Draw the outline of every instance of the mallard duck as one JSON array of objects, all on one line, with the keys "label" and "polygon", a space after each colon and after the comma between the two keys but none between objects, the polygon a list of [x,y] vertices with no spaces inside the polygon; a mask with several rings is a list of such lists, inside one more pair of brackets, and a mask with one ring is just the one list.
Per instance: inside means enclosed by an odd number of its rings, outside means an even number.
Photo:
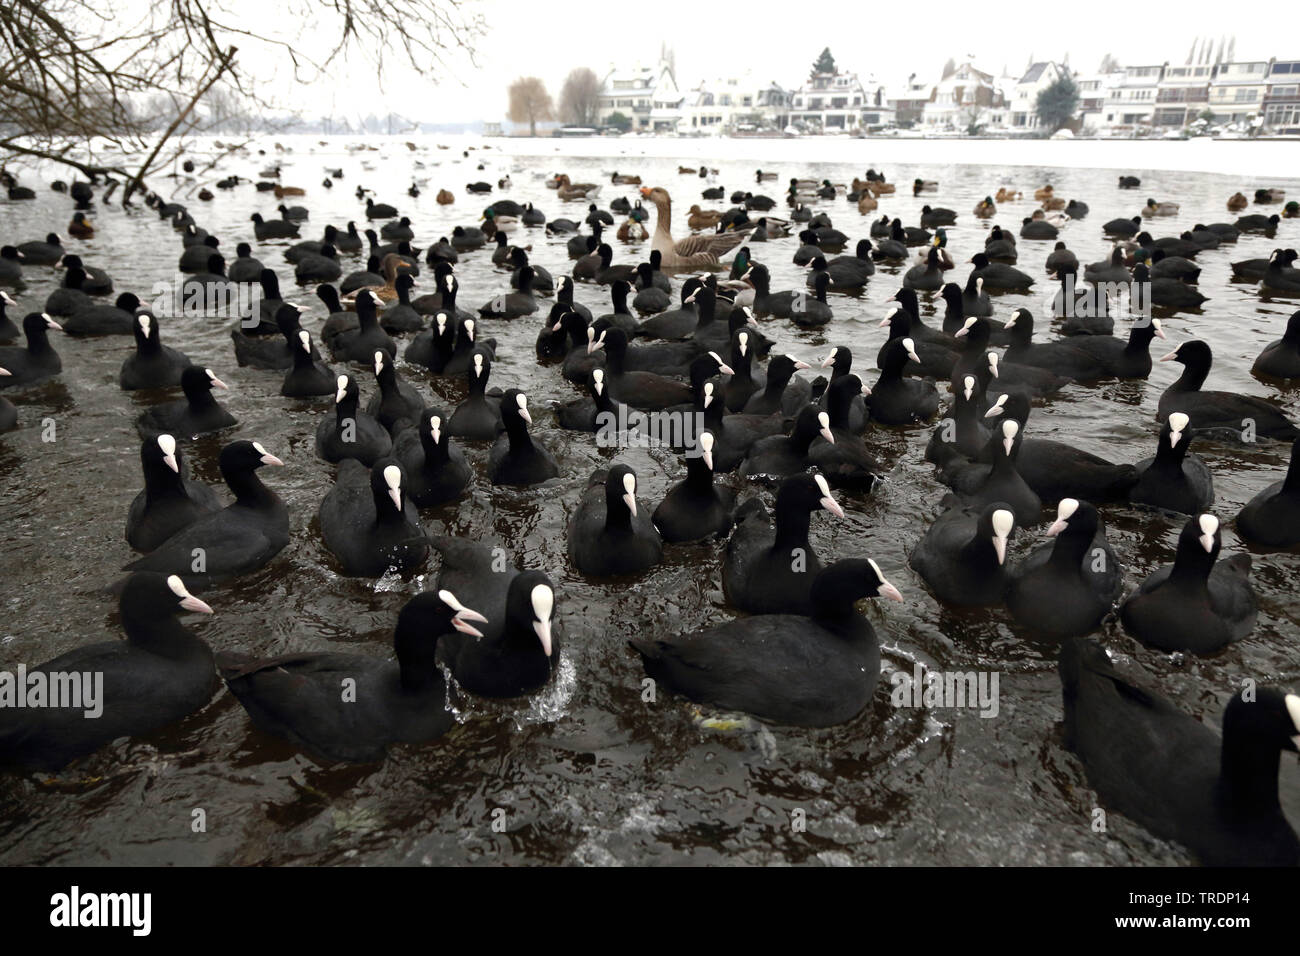
[{"label": "mallard duck", "polygon": [[1274,203],[1283,201],[1285,197],[1285,190],[1278,188],[1272,188],[1268,189],[1256,189],[1254,196],[1254,202],[1262,204]]},{"label": "mallard duck", "polygon": [[681,166],[679,164],[678,171],[679,175],[697,175],[699,170],[696,168]]},{"label": "mallard duck", "polygon": [[1055,189],[1049,184],[1047,184],[1034,191],[1034,198],[1040,201],[1052,198]]},{"label": "mallard duck", "polygon": [[720,264],[720,257],[741,244],[754,224],[748,224],[727,232],[689,236],[681,240],[674,240],[671,234],[671,199],[667,191],[660,187],[650,188],[642,187],[641,195],[655,206],[657,215],[656,227],[652,240],[652,249],[657,250],[662,258],[662,268],[679,270],[715,268]]},{"label": "mallard duck", "polygon": [[894,184],[881,181],[871,181],[868,187],[872,193],[878,197],[882,195],[895,193],[896,189]]},{"label": "mallard duck", "polygon": [[1060,197],[1053,196],[1042,201],[1041,208],[1046,211],[1052,211],[1063,210],[1066,205],[1066,200]]},{"label": "mallard duck", "polygon": [[860,195],[857,203],[859,214],[865,214],[875,211],[878,207],[878,202],[875,196],[868,190],[863,190]]},{"label": "mallard duck", "polygon": [[281,199],[287,196],[302,196],[306,194],[305,189],[293,186],[284,186],[276,184],[273,191],[276,198]]},{"label": "mallard duck", "polygon": [[1238,191],[1227,200],[1227,210],[1236,212],[1246,208],[1249,202],[1246,196]]},{"label": "mallard duck", "polygon": [[453,204],[455,201],[455,197],[453,193],[446,189],[440,189],[436,197],[437,203],[442,205]]},{"label": "mallard duck", "polygon": [[1283,218],[1300,218],[1300,203],[1294,201],[1290,201],[1285,205],[1283,213]]},{"label": "mallard duck", "polygon": [[490,206],[484,213],[480,220],[484,223],[481,231],[489,238],[493,238],[498,232],[509,233],[515,232],[519,227],[519,218],[515,216],[499,215]]},{"label": "mallard duck", "polygon": [[756,172],[756,182],[770,181],[778,179],[778,173],[771,171],[764,171],[759,168]]},{"label": "mallard duck", "polygon": [[617,231],[617,237],[620,241],[627,242],[640,241],[648,238],[648,233],[644,226],[641,222],[629,218],[620,225]]},{"label": "mallard duck", "polygon": [[931,181],[918,178],[913,181],[913,194],[918,195],[923,192],[930,192],[937,191],[939,185],[937,181]]},{"label": "mallard duck", "polygon": [[702,210],[697,204],[691,206],[687,218],[687,225],[692,230],[698,230],[715,229],[722,217],[722,212],[715,210]]},{"label": "mallard duck", "polygon": [[73,217],[67,228],[67,232],[72,236],[78,238],[88,238],[93,237],[95,230],[93,225],[87,220],[82,212],[75,212]]},{"label": "mallard duck", "polygon": [[383,304],[399,300],[399,293],[396,286],[396,281],[399,274],[409,269],[409,264],[399,254],[391,253],[384,256],[380,264],[381,273],[385,280],[385,284],[381,286],[364,286],[354,290],[340,300],[346,310],[355,311],[357,295],[364,290],[375,294]]},{"label": "mallard duck", "polygon": [[573,184],[567,174],[561,174],[556,177],[558,196],[563,200],[579,200],[594,197],[600,192],[600,184],[588,183]]},{"label": "mallard duck", "polygon": [[987,196],[974,207],[973,213],[976,217],[983,218],[991,218],[996,215],[996,206],[991,197]]},{"label": "mallard duck", "polygon": [[1143,209],[1141,214],[1144,218],[1173,216],[1178,214],[1180,207],[1178,203],[1172,202],[1163,202],[1157,203],[1154,199],[1149,198],[1146,205]]},{"label": "mallard duck", "polygon": [[1001,203],[1015,201],[1020,199],[1024,196],[1022,192],[1004,187],[1000,187],[996,194],[996,202]]},{"label": "mallard duck", "polygon": [[641,177],[638,175],[623,175],[616,172],[611,175],[611,183],[615,185],[641,185]]}]

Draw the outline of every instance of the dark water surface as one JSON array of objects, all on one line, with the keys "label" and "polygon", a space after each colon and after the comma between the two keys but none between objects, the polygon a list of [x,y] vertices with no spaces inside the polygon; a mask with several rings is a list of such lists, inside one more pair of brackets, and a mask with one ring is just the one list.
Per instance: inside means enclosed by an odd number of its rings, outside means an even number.
[{"label": "dark water surface", "polygon": [[[431,746],[396,748],[381,766],[329,768],[258,732],[224,688],[203,711],[164,733],[111,745],[59,775],[0,776],[0,862],[11,864],[651,863],[1152,864],[1191,862],[1187,854],[1113,814],[1105,836],[1089,829],[1096,798],[1060,741],[1061,698],[1054,648],[1018,637],[1002,610],[944,611],[905,564],[945,492],[922,457],[929,429],[874,429],[867,439],[893,470],[871,497],[840,494],[848,518],[813,517],[813,541],[823,558],[873,556],[907,602],[865,606],[884,647],[884,668],[998,671],[1001,710],[990,720],[971,709],[892,709],[885,678],[871,707],[848,725],[821,731],[775,727],[725,734],[696,727],[694,707],[668,696],[642,703],[640,661],[624,642],[633,634],[671,634],[725,621],[719,543],[666,547],[665,563],[642,577],[612,584],[587,582],[566,561],[566,524],[590,472],[618,457],[637,469],[640,498],[652,507],[684,472],[678,457],[659,450],[610,451],[556,427],[544,406],[579,393],[533,358],[538,317],[482,324],[500,342],[491,384],[527,390],[539,438],[556,453],[565,477],[545,489],[495,489],[484,479],[485,446],[468,448],[478,476],[468,499],[424,514],[426,527],[505,545],[523,565],[545,569],[554,580],[567,641],[557,682],[526,707],[460,699],[461,725]],[[132,555],[123,538],[125,511],[141,484],[134,418],[146,399],[118,390],[117,373],[131,338],[72,339],[54,334],[65,372],[54,382],[16,397],[23,428],[0,438],[0,575],[5,583],[0,668],[44,661],[79,644],[121,633],[108,586]],[[225,320],[171,319],[162,334],[232,386],[218,397],[241,421],[231,432],[197,442],[188,455],[196,477],[219,484],[215,454],[234,437],[257,439],[289,466],[262,473],[291,509],[291,544],[262,572],[204,594],[217,613],[191,624],[213,647],[268,655],[310,649],[387,655],[397,610],[425,581],[344,579],[321,543],[315,517],[334,470],[313,455],[314,425],[331,406],[280,398],[281,375],[236,366]],[[704,184],[677,171],[711,149],[683,141],[680,157],[576,159],[453,150],[410,153],[398,142],[359,155],[303,142],[285,158],[284,182],[308,188],[305,239],[364,214],[352,191],[360,181],[413,218],[419,246],[477,218],[490,199],[467,195],[464,183],[512,173],[513,189],[496,195],[535,203],[550,217],[584,218],[586,203],[561,203],[541,180],[557,170],[604,183],[614,167],[670,189],[679,238],[688,209]],[[958,211],[948,238],[961,283],[988,227],[969,211],[1002,183],[1031,191],[1050,179],[1060,196],[1088,201],[1092,214],[1061,234],[1084,264],[1107,255],[1102,222],[1136,214],[1147,196],[1181,201],[1182,215],[1152,223],[1155,236],[1234,217],[1223,205],[1233,191],[1300,183],[1140,169],[1141,190],[1118,191],[1112,170],[963,167],[957,141],[933,143],[932,163],[885,167],[900,192],[881,199],[881,210],[915,224],[924,202]],[[1296,681],[1297,555],[1255,555],[1261,614],[1253,635],[1213,659],[1175,659],[1141,648],[1108,620],[1103,637],[1125,670],[1213,725],[1240,679]],[[1254,236],[1199,255],[1206,309],[1165,321],[1170,344],[1203,337],[1216,351],[1208,387],[1277,397],[1300,420],[1300,395],[1252,379],[1249,365],[1300,302],[1261,300],[1256,285],[1231,283],[1228,263],[1298,243],[1300,222],[1290,221],[1274,240]],[[1072,386],[1031,416],[1029,435],[1064,439],[1116,461],[1136,461],[1154,452],[1156,400],[1181,367],[1158,363],[1150,381]],[[155,281],[174,276],[180,237],[148,210],[96,210],[96,238],[68,245],[144,299]],[[851,345],[867,382],[884,330],[876,328],[904,270],[881,268],[860,298],[832,297],[835,321],[817,332],[765,320],[779,348],[817,365],[834,344]],[[1213,470],[1226,556],[1241,548],[1227,520],[1258,490],[1283,476],[1288,448],[1275,442],[1247,448],[1196,443]],[[1103,511],[1129,587],[1171,557],[1182,519],[1109,506]],[[275,216],[275,199],[246,185],[204,204],[177,191],[231,261],[237,241],[252,240],[250,212]],[[781,177],[763,190],[777,199],[792,174],[845,182],[874,162],[870,144],[852,164],[718,162],[723,186],[755,190],[753,167],[775,168]],[[71,201],[40,187],[36,203],[0,203],[0,238],[15,243],[65,229]],[[1036,294],[995,298],[995,319],[1029,306],[1046,341],[1047,242],[1020,240],[1019,267],[1039,280]],[[485,248],[460,263],[461,306],[472,310],[509,285]],[[773,290],[804,286],[791,238],[752,247],[773,272]],[[558,276],[569,269],[564,238],[527,230],[535,260]],[[57,280],[53,270],[29,266],[17,316],[39,308]],[[856,241],[871,222],[843,199],[813,204]],[[402,368],[429,398],[450,408],[463,387]],[[277,242],[255,244],[255,254],[295,288]],[[577,297],[597,314],[609,311],[606,289],[582,284]],[[231,159],[218,172],[254,176],[268,158]],[[915,200],[906,185],[918,174],[941,183],[940,191]],[[1033,199],[1006,206],[995,222],[1016,228]],[[319,187],[324,168],[342,165],[347,173],[331,192]],[[324,311],[308,288],[306,328],[318,330]],[[615,244],[617,261],[637,261],[649,246]],[[404,195],[412,175],[430,179],[419,199]],[[42,443],[40,420],[54,419],[57,441]],[[600,206],[636,188],[604,186]],[[457,193],[453,207],[434,203],[441,185]],[[195,809],[206,811],[206,833],[191,832]],[[1020,534],[1013,555],[1044,539]],[[368,397],[374,375],[354,368]],[[415,295],[433,289],[427,268]],[[803,810],[805,833],[790,825]]]}]

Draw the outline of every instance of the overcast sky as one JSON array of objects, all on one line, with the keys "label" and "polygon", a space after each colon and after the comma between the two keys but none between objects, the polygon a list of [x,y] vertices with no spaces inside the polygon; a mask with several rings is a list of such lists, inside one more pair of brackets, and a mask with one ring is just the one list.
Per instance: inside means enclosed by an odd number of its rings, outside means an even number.
[{"label": "overcast sky", "polygon": [[[447,122],[504,119],[507,84],[518,75],[540,75],[556,99],[566,73],[576,66],[589,66],[602,77],[611,64],[655,63],[662,42],[675,50],[679,83],[690,84],[701,76],[738,73],[751,66],[760,77],[791,86],[803,79],[816,55],[828,44],[840,67],[875,76],[892,85],[913,72],[936,79],[945,59],[973,56],[977,64],[994,72],[1022,70],[1029,59],[1060,59],[1068,53],[1071,67],[1093,72],[1106,52],[1126,63],[1184,63],[1192,43],[1212,25],[1224,31],[1237,24],[1236,58],[1300,57],[1300,38],[1292,31],[1259,29],[1278,15],[1277,7],[1253,0],[1233,4],[1231,18],[1175,14],[1169,5],[1078,3],[1059,11],[1028,0],[1007,0],[994,6],[913,3],[870,6],[846,0],[824,0],[799,11],[753,4],[702,3],[697,0],[660,0],[651,4],[522,3],[517,0],[481,0],[476,4],[489,28],[478,44],[477,66],[460,56],[440,74],[439,86],[430,87],[409,70],[396,68],[401,54],[379,50],[387,67],[382,89],[371,66],[356,54],[313,87],[310,106],[293,99],[307,113],[332,111],[337,115],[383,114],[389,108],[410,118]],[[306,25],[294,24],[304,43],[325,42]],[[268,57],[254,71],[284,83]]]}]

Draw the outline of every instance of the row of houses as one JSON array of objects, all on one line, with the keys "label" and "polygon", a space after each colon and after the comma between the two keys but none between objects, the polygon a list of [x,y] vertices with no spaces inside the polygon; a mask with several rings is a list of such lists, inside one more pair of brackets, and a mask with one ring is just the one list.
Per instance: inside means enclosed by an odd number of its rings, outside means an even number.
[{"label": "row of houses", "polygon": [[669,63],[611,69],[603,79],[599,113],[602,125],[622,114],[633,130],[684,135],[732,134],[763,131],[855,133],[896,126],[937,132],[970,130],[1032,132],[1040,126],[1035,104],[1039,93],[1067,74],[1076,81],[1081,99],[1074,131],[1094,135],[1124,135],[1186,128],[1211,113],[1214,124],[1275,133],[1300,134],[1300,60],[1270,60],[1176,65],[1166,63],[1133,66],[1086,75],[1054,61],[1033,61],[1021,75],[996,74],[971,62],[948,63],[937,82],[913,75],[898,83],[886,83],[873,76],[843,70],[813,71],[798,88],[791,89],[753,72],[704,80],[681,88]]}]

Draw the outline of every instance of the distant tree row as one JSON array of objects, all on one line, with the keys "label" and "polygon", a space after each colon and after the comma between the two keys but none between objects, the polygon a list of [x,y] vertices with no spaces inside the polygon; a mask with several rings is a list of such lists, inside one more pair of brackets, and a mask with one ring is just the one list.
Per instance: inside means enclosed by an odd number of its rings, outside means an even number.
[{"label": "distant tree row", "polygon": [[507,117],[511,122],[529,125],[530,134],[535,136],[537,123],[558,119],[567,125],[590,127],[596,126],[599,120],[599,101],[601,81],[594,71],[585,67],[573,69],[568,75],[561,90],[558,111],[543,81],[535,76],[519,77],[508,86],[508,106]]}]

